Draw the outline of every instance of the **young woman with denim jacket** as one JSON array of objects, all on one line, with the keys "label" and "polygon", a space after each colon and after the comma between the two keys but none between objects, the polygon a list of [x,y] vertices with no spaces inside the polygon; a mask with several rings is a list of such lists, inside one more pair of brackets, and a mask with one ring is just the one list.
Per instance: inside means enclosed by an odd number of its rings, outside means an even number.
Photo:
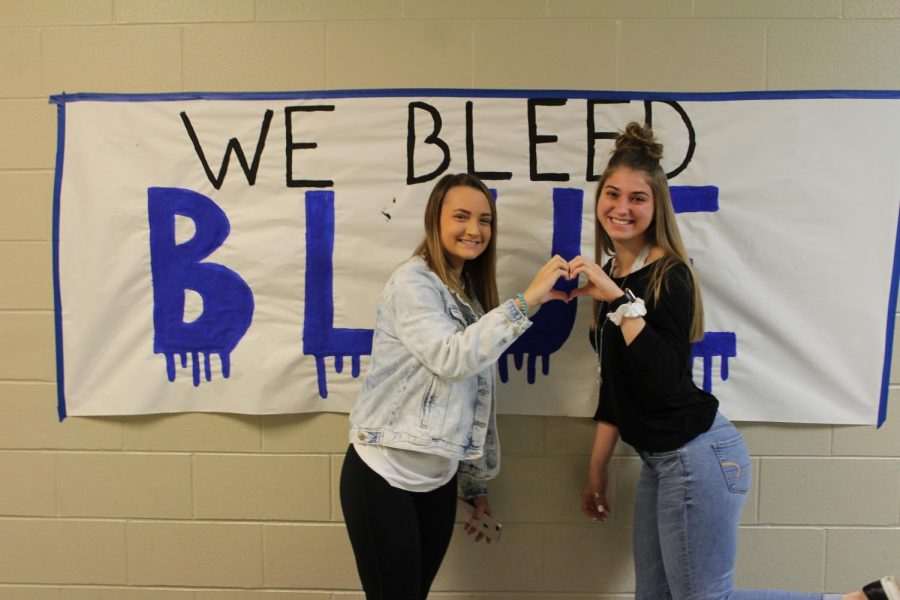
[{"label": "young woman with denim jacket", "polygon": [[[571,295],[593,297],[596,318],[589,335],[599,360],[600,391],[595,439],[586,481],[581,494],[581,512],[596,521],[605,521],[612,509],[607,497],[608,465],[618,438],[635,447],[643,462],[635,504],[633,542],[637,600],[731,599],[807,600],[827,598],[900,600],[900,588],[891,576],[868,585],[863,591],[842,595],[808,594],[774,590],[733,590],[739,517],[750,486],[750,459],[740,434],[718,410],[718,400],[693,385],[690,344],[703,336],[703,311],[698,283],[676,225],[665,172],[661,169],[662,145],[655,142],[651,130],[633,122],[617,140],[615,149],[596,190],[596,245],[594,262],[579,256],[570,262],[570,277],[586,274],[588,282]],[[614,256],[602,269],[598,263],[606,254]]]},{"label": "young woman with denim jacket", "polygon": [[473,523],[482,513],[490,513],[485,482],[499,471],[499,445],[496,431],[494,369],[498,357],[532,324],[526,314],[550,299],[568,300],[566,294],[552,289],[558,278],[568,276],[568,263],[556,255],[540,269],[531,284],[514,298],[498,304],[495,275],[496,253],[496,210],[489,190],[474,176],[462,174],[443,176],[431,193],[425,211],[425,237],[410,259],[396,269],[385,286],[377,306],[371,363],[359,396],[350,416],[350,444],[341,473],[340,499],[366,599],[409,600],[425,599],[451,539],[458,493],[476,506],[466,531],[474,533]]}]

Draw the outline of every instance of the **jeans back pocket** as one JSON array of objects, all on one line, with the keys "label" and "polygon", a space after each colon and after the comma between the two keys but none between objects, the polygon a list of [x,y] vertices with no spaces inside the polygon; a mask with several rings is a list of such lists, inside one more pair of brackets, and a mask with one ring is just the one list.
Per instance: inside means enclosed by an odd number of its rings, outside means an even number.
[{"label": "jeans back pocket", "polygon": [[742,439],[739,434],[737,437],[712,444],[728,488],[733,493],[748,493],[752,482],[750,458]]}]

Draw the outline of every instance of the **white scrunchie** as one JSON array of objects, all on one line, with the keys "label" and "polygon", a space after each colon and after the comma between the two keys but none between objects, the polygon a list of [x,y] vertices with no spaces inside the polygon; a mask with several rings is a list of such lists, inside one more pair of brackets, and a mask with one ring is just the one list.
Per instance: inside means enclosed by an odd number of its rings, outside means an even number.
[{"label": "white scrunchie", "polygon": [[608,313],[608,319],[613,322],[616,326],[620,325],[623,318],[628,317],[641,317],[646,315],[647,313],[644,302],[641,298],[637,298],[632,302],[627,302],[619,306],[614,312]]}]

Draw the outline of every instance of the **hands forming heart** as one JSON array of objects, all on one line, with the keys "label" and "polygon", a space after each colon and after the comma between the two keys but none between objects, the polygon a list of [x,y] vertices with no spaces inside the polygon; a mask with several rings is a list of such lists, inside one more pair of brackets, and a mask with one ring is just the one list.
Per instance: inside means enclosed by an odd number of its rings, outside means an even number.
[{"label": "hands forming heart", "polygon": [[[580,255],[567,262],[561,256],[555,255],[546,263],[540,269],[523,294],[529,307],[536,307],[550,300],[559,300],[567,302],[580,296],[588,296],[596,300],[607,302],[619,297],[624,293],[602,269],[598,264]],[[588,281],[582,286],[577,288],[568,294],[552,288],[561,277],[568,281],[578,278],[582,274],[586,275]]]}]

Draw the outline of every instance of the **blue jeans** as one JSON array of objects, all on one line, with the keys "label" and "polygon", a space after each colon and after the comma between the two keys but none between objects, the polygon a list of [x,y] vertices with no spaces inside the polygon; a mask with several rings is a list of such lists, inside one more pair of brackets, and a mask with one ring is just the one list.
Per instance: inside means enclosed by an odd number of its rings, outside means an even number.
[{"label": "blue jeans", "polygon": [[840,595],[809,594],[774,590],[756,590],[734,591],[733,586],[739,518],[751,484],[750,457],[739,433],[724,416],[718,414],[710,429],[679,449],[666,452],[639,452],[643,464],[637,490],[634,529],[634,555],[636,582],[635,600],[823,600],[839,599]]}]

